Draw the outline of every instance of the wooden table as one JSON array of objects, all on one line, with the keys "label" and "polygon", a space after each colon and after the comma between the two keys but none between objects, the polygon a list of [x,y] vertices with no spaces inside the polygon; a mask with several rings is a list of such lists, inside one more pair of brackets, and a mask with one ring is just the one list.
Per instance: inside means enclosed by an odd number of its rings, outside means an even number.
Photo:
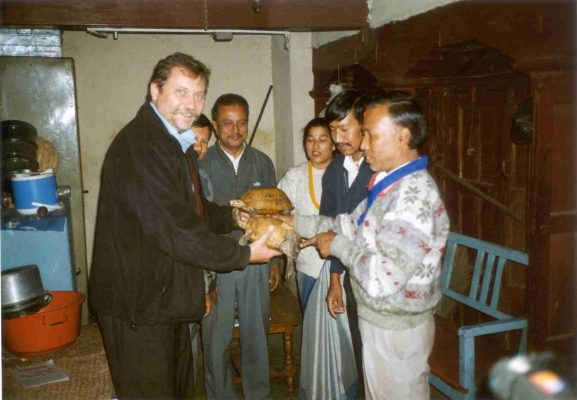
[{"label": "wooden table", "polygon": [[[268,334],[283,334],[284,364],[284,369],[280,370],[271,370],[270,374],[271,378],[278,377],[286,377],[287,388],[290,393],[294,391],[296,368],[295,368],[292,354],[293,342],[292,344],[293,328],[298,326],[300,322],[300,306],[297,298],[289,291],[287,287],[281,284],[271,295],[271,320],[269,325]],[[240,375],[240,350],[237,346],[235,351],[232,352],[233,365],[238,374],[235,379],[235,383],[242,383],[242,378]],[[236,326],[233,331],[233,339],[239,339],[240,331]]]}]

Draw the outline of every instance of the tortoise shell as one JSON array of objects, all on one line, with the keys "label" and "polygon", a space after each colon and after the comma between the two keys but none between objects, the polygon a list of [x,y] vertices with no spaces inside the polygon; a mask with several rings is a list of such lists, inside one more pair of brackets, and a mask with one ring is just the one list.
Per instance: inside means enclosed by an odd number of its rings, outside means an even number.
[{"label": "tortoise shell", "polygon": [[294,208],[290,200],[284,192],[277,188],[253,188],[242,195],[240,199],[258,215],[265,215],[287,213],[291,211]]}]

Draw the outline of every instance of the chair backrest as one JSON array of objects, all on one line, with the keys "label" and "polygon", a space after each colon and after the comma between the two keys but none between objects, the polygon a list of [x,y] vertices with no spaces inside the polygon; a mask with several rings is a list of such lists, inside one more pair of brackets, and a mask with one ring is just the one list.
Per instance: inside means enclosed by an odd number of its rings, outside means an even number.
[{"label": "chair backrest", "polygon": [[[506,248],[502,246],[456,233],[450,231],[445,252],[441,277],[441,283],[443,294],[497,319],[503,319],[511,317],[498,309],[503,272],[506,264],[509,261],[528,266],[528,254],[523,252]],[[450,288],[451,278],[453,273],[455,256],[458,245],[474,250],[476,254],[471,283],[467,296]]]}]

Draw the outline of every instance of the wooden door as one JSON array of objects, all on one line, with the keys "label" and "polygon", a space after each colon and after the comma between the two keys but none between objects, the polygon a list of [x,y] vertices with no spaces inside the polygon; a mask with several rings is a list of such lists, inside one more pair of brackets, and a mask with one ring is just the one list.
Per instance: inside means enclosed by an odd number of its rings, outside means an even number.
[{"label": "wooden door", "polygon": [[506,208],[509,214],[493,205],[458,183],[440,170],[433,169],[443,192],[445,202],[450,213],[452,229],[465,234],[526,251],[525,232],[525,220],[527,177],[527,146],[515,146],[510,139],[511,117],[516,106],[529,92],[529,78],[520,78],[507,83],[477,83],[470,85],[420,91],[418,96],[425,105],[431,129],[431,138],[425,151],[430,154],[434,165],[441,165],[466,183],[491,197]]}]

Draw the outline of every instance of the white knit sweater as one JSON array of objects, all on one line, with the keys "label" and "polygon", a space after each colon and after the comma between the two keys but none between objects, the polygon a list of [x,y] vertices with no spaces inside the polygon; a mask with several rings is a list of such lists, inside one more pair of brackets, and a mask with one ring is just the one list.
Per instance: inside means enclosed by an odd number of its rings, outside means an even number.
[{"label": "white knit sweater", "polygon": [[441,260],[449,230],[449,220],[435,182],[425,169],[411,174],[393,184],[379,195],[370,209],[363,224],[358,227],[357,220],[366,207],[366,200],[360,203],[352,214],[342,214],[334,218],[312,218],[296,217],[296,228],[304,237],[331,229],[337,233],[330,247],[331,254],[339,258],[351,273],[353,290],[357,301],[359,317],[381,328],[394,330],[407,329],[418,325],[431,315],[441,296],[440,284]]},{"label": "white knit sweater", "polygon": [[[288,170],[276,186],[285,192],[295,207],[292,213],[307,216],[318,215],[318,209],[314,206],[309,193],[308,166],[308,161]],[[310,276],[316,278],[319,276],[323,262],[314,248],[311,247],[300,250],[296,265],[297,270]],[[324,171],[313,168],[313,176],[316,201],[320,203],[322,191],[322,178]]]}]

